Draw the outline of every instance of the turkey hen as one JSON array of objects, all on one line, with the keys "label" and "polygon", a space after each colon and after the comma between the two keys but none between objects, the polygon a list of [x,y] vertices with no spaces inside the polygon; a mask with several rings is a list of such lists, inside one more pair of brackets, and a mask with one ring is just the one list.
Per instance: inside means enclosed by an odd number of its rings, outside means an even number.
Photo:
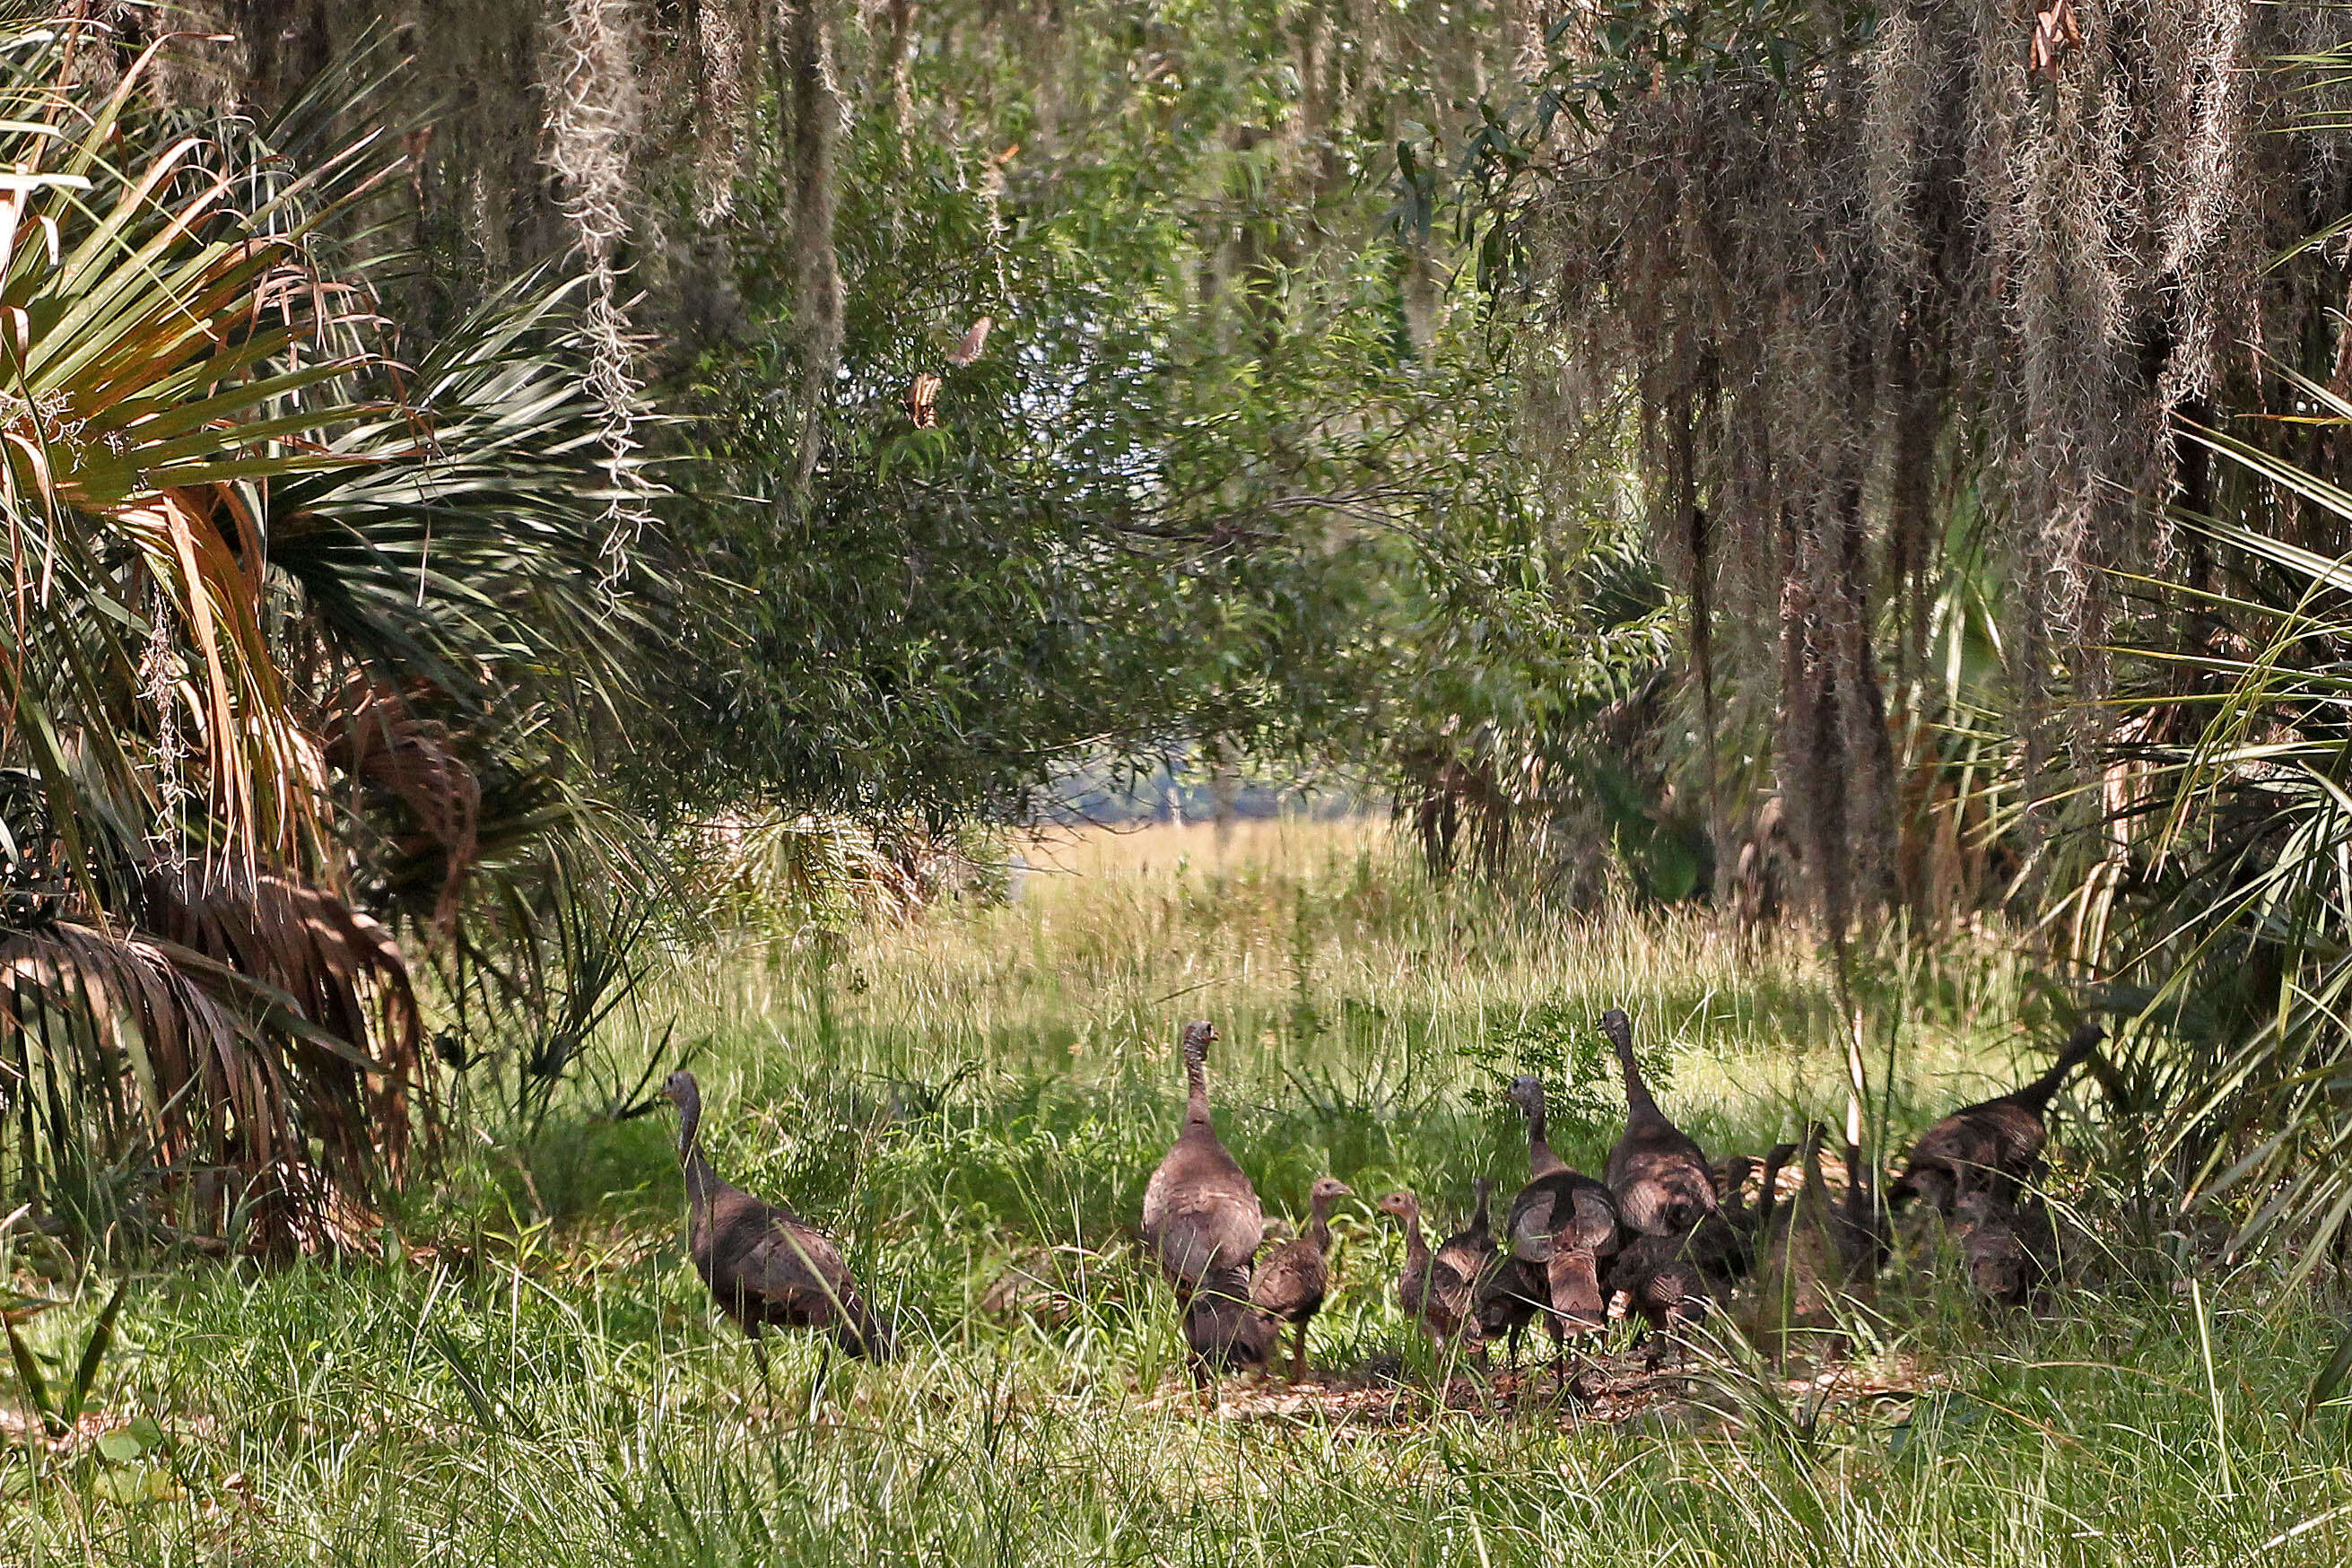
[{"label": "turkey hen", "polygon": [[2049,1104],[2072,1071],[2095,1051],[2105,1034],[2097,1025],[2086,1023],[2075,1028],[2053,1067],[2038,1079],[2011,1093],[1963,1108],[1935,1124],[1912,1146],[1903,1177],[1888,1190],[1889,1203],[1896,1207],[1912,1199],[1924,1200],[1948,1217],[1961,1195],[1984,1190],[2004,1204],[2015,1205],[2021,1187],[2038,1173],[2047,1140],[2045,1116]]},{"label": "turkey hen", "polygon": [[1603,1173],[1627,1226],[1645,1235],[1663,1237],[1681,1236],[1719,1207],[1711,1169],[1700,1146],[1661,1111],[1643,1079],[1633,1052],[1630,1019],[1622,1010],[1612,1008],[1603,1015],[1600,1025],[1621,1063],[1628,1106],[1626,1129],[1611,1151]]},{"label": "turkey hen", "polygon": [[1206,1055],[1218,1037],[1211,1023],[1199,1020],[1183,1026],[1181,1044],[1188,1084],[1187,1114],[1178,1137],[1149,1181],[1142,1202],[1141,1235],[1181,1300],[1187,1301],[1213,1276],[1230,1292],[1235,1279],[1242,1282],[1239,1297],[1246,1302],[1253,1259],[1264,1239],[1265,1225],[1261,1205],[1248,1178],[1220,1141],[1213,1124],[1206,1078]]},{"label": "turkey hen", "polygon": [[763,1329],[805,1329],[825,1333],[851,1355],[883,1361],[895,1354],[895,1338],[888,1326],[868,1307],[833,1241],[784,1207],[761,1201],[718,1177],[699,1145],[700,1102],[698,1081],[690,1072],[671,1073],[663,1089],[681,1115],[678,1150],[689,1205],[688,1248],[694,1266],[720,1308],[757,1343]]}]

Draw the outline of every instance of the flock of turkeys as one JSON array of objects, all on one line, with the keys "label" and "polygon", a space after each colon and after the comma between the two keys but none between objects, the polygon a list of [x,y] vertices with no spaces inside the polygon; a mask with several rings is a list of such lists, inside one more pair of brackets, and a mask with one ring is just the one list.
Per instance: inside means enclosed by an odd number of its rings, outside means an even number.
[{"label": "flock of turkeys", "polygon": [[[2047,1213],[2031,1193],[2046,1142],[2044,1113],[2062,1083],[2105,1037],[2095,1025],[2078,1027],[2047,1073],[2017,1091],[1956,1110],[1921,1136],[1882,1204],[1860,1150],[1845,1144],[1843,1193],[1833,1194],[1821,1169],[1827,1131],[1820,1125],[1764,1156],[1757,1201],[1746,1195],[1759,1162],[1739,1155],[1717,1164],[1656,1105],[1637,1065],[1628,1016],[1612,1008],[1600,1022],[1623,1071],[1627,1121],[1598,1180],[1567,1166],[1547,1142],[1544,1086],[1532,1075],[1516,1079],[1508,1092],[1527,1121],[1529,1173],[1496,1228],[1485,1178],[1467,1225],[1432,1248],[1416,1194],[1395,1191],[1376,1205],[1402,1226],[1406,1249],[1397,1299],[1431,1336],[1479,1353],[1500,1336],[1516,1365],[1524,1330],[1539,1322],[1557,1347],[1631,1316],[1648,1331],[1652,1363],[1712,1306],[1733,1306],[1735,1286],[1753,1277],[1736,1312],[1759,1338],[1832,1326],[1836,1299],[1874,1279],[1894,1250],[1894,1217],[1908,1205],[1942,1225],[1975,1290],[2001,1305],[2030,1305],[2053,1272],[2055,1240]],[[1291,1332],[1290,1376],[1304,1376],[1307,1331],[1331,1286],[1331,1206],[1352,1189],[1328,1174],[1313,1184],[1309,1224],[1296,1239],[1267,1248],[1265,1215],[1249,1178],[1215,1133],[1206,1062],[1217,1032],[1204,1020],[1185,1025],[1181,1040],[1188,1089],[1185,1121],[1143,1193],[1140,1236],[1174,1289],[1194,1377],[1272,1364],[1285,1329]],[[892,1329],[866,1299],[833,1242],[801,1218],[720,1180],[699,1148],[700,1094],[691,1073],[673,1073],[664,1089],[682,1115],[678,1149],[689,1205],[688,1252],[719,1307],[756,1342],[767,1327],[819,1331],[853,1354],[884,1360],[896,1351]],[[1780,1192],[1793,1160],[1793,1192]]]}]

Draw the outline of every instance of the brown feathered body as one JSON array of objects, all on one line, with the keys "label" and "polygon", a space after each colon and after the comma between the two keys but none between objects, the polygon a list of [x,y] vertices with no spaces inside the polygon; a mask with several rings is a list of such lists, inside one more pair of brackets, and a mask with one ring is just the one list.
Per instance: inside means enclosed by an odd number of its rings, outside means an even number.
[{"label": "brown feathered body", "polygon": [[1612,1195],[1605,1185],[1572,1170],[1561,1169],[1530,1182],[1515,1198],[1507,1223],[1507,1247],[1519,1276],[1518,1295],[1539,1305],[1545,1326],[1557,1342],[1568,1332],[1596,1332],[1606,1328],[1605,1303],[1599,1280],[1602,1264],[1618,1250],[1622,1228]]},{"label": "brown feathered body", "polygon": [[1499,1250],[1491,1226],[1491,1181],[1480,1176],[1473,1181],[1475,1202],[1473,1215],[1466,1226],[1439,1245],[1433,1255],[1436,1260],[1464,1279],[1477,1284],[1493,1273],[1499,1258]]},{"label": "brown feathered body", "polygon": [[1508,1095],[1528,1121],[1529,1181],[1514,1197],[1498,1247],[1498,1262],[1474,1293],[1474,1318],[1483,1336],[1506,1338],[1512,1364],[1516,1364],[1519,1339],[1528,1322],[1540,1316],[1557,1342],[1570,1326],[1582,1332],[1605,1328],[1605,1306],[1598,1282],[1601,1260],[1616,1250],[1619,1218],[1608,1188],[1570,1169],[1551,1149],[1547,1138],[1545,1093],[1539,1078],[1523,1074],[1513,1081]]},{"label": "brown feathered body", "polygon": [[1333,1177],[1319,1177],[1310,1191],[1311,1223],[1305,1234],[1276,1249],[1256,1264],[1248,1292],[1254,1305],[1271,1319],[1292,1326],[1295,1334],[1291,1374],[1294,1382],[1304,1375],[1307,1327],[1321,1308],[1329,1289],[1330,1206],[1338,1197],[1350,1195],[1351,1190]]},{"label": "brown feathered body", "polygon": [[1266,1367],[1278,1337],[1279,1325],[1248,1300],[1252,1282],[1247,1269],[1214,1269],[1198,1279],[1183,1307],[1181,1326],[1196,1383],[1205,1385],[1212,1374]]},{"label": "brown feathered body", "polygon": [[834,1242],[785,1207],[761,1200],[717,1176],[698,1144],[699,1089],[691,1073],[672,1074],[664,1089],[681,1110],[680,1156],[689,1205],[688,1241],[690,1259],[719,1306],[756,1341],[764,1329],[803,1329],[825,1333],[852,1354],[880,1360],[896,1353],[890,1328],[869,1308]]},{"label": "brown feathered body", "polygon": [[1636,1236],[1621,1247],[1601,1277],[1602,1290],[1612,1299],[1622,1293],[1626,1298],[1628,1310],[1654,1330],[1668,1331],[1699,1320],[1726,1282],[1694,1257],[1685,1237]]},{"label": "brown feathered body", "polygon": [[1475,1331],[1476,1276],[1431,1250],[1423,1228],[1421,1204],[1411,1192],[1396,1192],[1384,1196],[1377,1206],[1399,1220],[1404,1234],[1406,1256],[1396,1284],[1399,1305],[1435,1339],[1445,1342]]},{"label": "brown feathered body", "polygon": [[1507,1365],[1517,1367],[1519,1343],[1527,1327],[1543,1309],[1541,1286],[1529,1283],[1516,1259],[1503,1254],[1496,1267],[1478,1284],[1474,1296],[1474,1320],[1482,1342],[1504,1341],[1507,1349]]},{"label": "brown feathered body", "polygon": [[1904,1175],[1888,1193],[1895,1205],[1916,1198],[1950,1215],[1959,1197],[1982,1190],[2005,1203],[2015,1204],[2021,1187],[2037,1175],[2047,1140],[2045,1115],[2050,1102],[2073,1069],[2095,1050],[2105,1033],[2096,1025],[2084,1024],[2075,1030],[2052,1068],[2039,1079],[2013,1092],[1963,1108],[1936,1123],[1912,1146]]},{"label": "brown feathered body", "polygon": [[1630,1020],[1622,1011],[1612,1008],[1602,1016],[1601,1027],[1620,1060],[1628,1104],[1627,1125],[1609,1155],[1603,1173],[1625,1224],[1642,1234],[1664,1237],[1685,1233],[1719,1207],[1712,1171],[1700,1146],[1661,1111],[1643,1078],[1633,1053]]},{"label": "brown feathered body", "polygon": [[1265,1215],[1251,1182],[1216,1135],[1209,1106],[1204,1061],[1216,1033],[1206,1021],[1186,1025],[1181,1043],[1188,1080],[1187,1113],[1178,1137],[1149,1181],[1142,1200],[1141,1236],[1181,1299],[1186,1300],[1207,1280],[1243,1281],[1242,1297],[1246,1301],[1253,1260],[1265,1237]]},{"label": "brown feathered body", "polygon": [[1997,1305],[2022,1308],[2032,1305],[2042,1293],[2055,1255],[2055,1237],[2046,1212],[2038,1205],[2015,1207],[1987,1192],[1970,1192],[1957,1199],[1948,1228],[1973,1290]]}]

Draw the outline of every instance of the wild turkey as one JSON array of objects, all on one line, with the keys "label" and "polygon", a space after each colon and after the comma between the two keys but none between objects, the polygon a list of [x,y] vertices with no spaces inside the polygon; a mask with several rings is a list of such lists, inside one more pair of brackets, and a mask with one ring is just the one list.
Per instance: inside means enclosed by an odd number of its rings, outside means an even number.
[{"label": "wild turkey", "polygon": [[1621,1063],[1628,1105],[1626,1130],[1611,1151],[1603,1174],[1626,1225],[1653,1237],[1675,1237],[1687,1232],[1705,1215],[1716,1213],[1719,1206],[1711,1170],[1699,1145],[1661,1112],[1644,1081],[1633,1054],[1630,1019],[1622,1010],[1609,1009],[1600,1023]]},{"label": "wild turkey", "polygon": [[1181,1324],[1195,1384],[1205,1388],[1213,1374],[1267,1366],[1279,1334],[1279,1324],[1250,1301],[1251,1279],[1247,1269],[1219,1268],[1198,1277],[1182,1310]]},{"label": "wild turkey", "polygon": [[[1744,1186],[1758,1163],[1747,1156],[1733,1156],[1710,1176],[1717,1202],[1717,1211],[1701,1215],[1689,1229],[1669,1236],[1637,1235],[1626,1241],[1602,1275],[1602,1290],[1613,1305],[1622,1297],[1627,1310],[1660,1338],[1653,1342],[1647,1360],[1654,1371],[1685,1326],[1701,1320],[1711,1301],[1724,1301],[1754,1262],[1760,1221],[1744,1202]],[[1778,1168],[1795,1150],[1790,1144],[1780,1151],[1769,1179],[1778,1179]]]},{"label": "wild turkey", "polygon": [[1432,1252],[1422,1228],[1422,1207],[1416,1195],[1406,1190],[1383,1195],[1376,1206],[1399,1220],[1405,1238],[1406,1258],[1398,1278],[1397,1294],[1400,1306],[1435,1339],[1442,1342],[1462,1336],[1467,1328],[1475,1340],[1476,1273],[1461,1270],[1455,1264]]},{"label": "wild turkey", "polygon": [[[1483,1334],[1506,1336],[1515,1366],[1519,1338],[1528,1321],[1540,1311],[1557,1342],[1571,1322],[1581,1331],[1605,1328],[1605,1305],[1599,1292],[1598,1260],[1615,1248],[1617,1223],[1614,1203],[1606,1187],[1570,1169],[1550,1148],[1546,1133],[1546,1096],[1539,1077],[1524,1074],[1513,1079],[1508,1095],[1528,1121],[1529,1181],[1515,1197],[1507,1219],[1503,1263],[1477,1292],[1476,1318]],[[1570,1199],[1561,1215],[1573,1242],[1554,1261],[1555,1199]]]},{"label": "wild turkey", "polygon": [[1507,1366],[1517,1369],[1520,1341],[1527,1326],[1543,1308],[1541,1285],[1529,1283],[1516,1259],[1505,1254],[1475,1289],[1474,1321],[1481,1342],[1489,1343],[1501,1339],[1507,1345]]},{"label": "wild turkey", "polygon": [[[1643,1236],[1629,1239],[1611,1260],[1601,1279],[1602,1290],[1612,1301],[1622,1294],[1630,1312],[1641,1318],[1652,1331],[1671,1331],[1704,1317],[1708,1303],[1727,1287],[1729,1281],[1694,1255],[1688,1237]],[[1654,1367],[1661,1357],[1654,1350],[1651,1359]]]},{"label": "wild turkey", "polygon": [[2030,1307],[2040,1296],[2055,1255],[2055,1237],[2047,1214],[2038,1204],[2016,1208],[1987,1192],[1972,1191],[1957,1198],[1948,1228],[1972,1288],[1990,1302],[2010,1307]]},{"label": "wild turkey", "polygon": [[1181,1047],[1188,1081],[1187,1114],[1177,1139],[1150,1180],[1143,1196],[1141,1235],[1179,1295],[1185,1301],[1212,1275],[1225,1284],[1241,1279],[1240,1298],[1246,1303],[1252,1261],[1265,1237],[1263,1209],[1250,1182],[1215,1134],[1209,1104],[1205,1064],[1209,1047],[1218,1038],[1211,1023],[1197,1020],[1183,1026]]},{"label": "wild turkey", "polygon": [[[1519,1342],[1527,1326],[1542,1308],[1543,1290],[1529,1284],[1514,1256],[1496,1246],[1490,1234],[1487,1241],[1495,1256],[1475,1283],[1473,1321],[1482,1345],[1500,1339],[1507,1344],[1508,1367],[1517,1368]],[[1480,1194],[1480,1215],[1486,1214],[1486,1196],[1483,1181]]]},{"label": "wild turkey", "polygon": [[2074,1030],[2053,1067],[2040,1078],[2011,1093],[1963,1108],[1933,1125],[1912,1147],[1903,1177],[1888,1191],[1891,1206],[1921,1198],[1948,1216],[1959,1196],[1981,1189],[2013,1205],[2022,1184],[2035,1177],[2048,1137],[2044,1118],[2049,1104],[2069,1074],[2095,1050],[2105,1035],[2096,1024],[2084,1023]]},{"label": "wild turkey", "polygon": [[1620,1217],[1608,1187],[1571,1170],[1562,1169],[1531,1182],[1516,1196],[1506,1226],[1509,1252],[1520,1276],[1521,1292],[1543,1307],[1545,1326],[1558,1343],[1569,1332],[1598,1332],[1606,1328],[1605,1301],[1600,1288],[1601,1264],[1619,1248]]},{"label": "wild turkey", "polygon": [[698,1082],[689,1071],[670,1074],[663,1089],[682,1115],[678,1148],[689,1205],[688,1250],[696,1268],[719,1306],[756,1344],[766,1328],[812,1329],[827,1333],[848,1353],[882,1361],[896,1353],[892,1331],[867,1306],[833,1242],[786,1209],[760,1200],[717,1177],[698,1142],[700,1103]]},{"label": "wild turkey", "polygon": [[1507,1094],[1527,1119],[1529,1152],[1529,1175],[1531,1180],[1566,1170],[1568,1166],[1550,1149],[1546,1135],[1546,1102],[1544,1087],[1539,1078],[1529,1074],[1522,1074],[1514,1079]]},{"label": "wild turkey", "polygon": [[1437,1247],[1434,1256],[1465,1278],[1477,1283],[1494,1271],[1500,1253],[1491,1228],[1490,1205],[1492,1181],[1480,1176],[1473,1181],[1475,1202],[1473,1216],[1465,1227],[1446,1239]]},{"label": "wild turkey", "polygon": [[1842,1200],[1832,1198],[1821,1174],[1820,1152],[1830,1136],[1828,1129],[1817,1123],[1808,1129],[1812,1152],[1806,1159],[1801,1196],[1810,1211],[1817,1213],[1835,1252],[1840,1279],[1847,1286],[1865,1282],[1875,1277],[1887,1257],[1891,1240],[1875,1208],[1866,1164],[1853,1142],[1845,1143],[1843,1159],[1848,1185]]},{"label": "wild turkey", "polygon": [[1275,1321],[1290,1323],[1295,1330],[1291,1377],[1295,1383],[1304,1377],[1307,1324],[1322,1306],[1329,1283],[1328,1261],[1331,1238],[1328,1221],[1331,1205],[1338,1197],[1352,1195],[1350,1187],[1328,1175],[1319,1178],[1310,1189],[1311,1225],[1306,1234],[1278,1248],[1257,1265],[1248,1290],[1251,1301]]}]

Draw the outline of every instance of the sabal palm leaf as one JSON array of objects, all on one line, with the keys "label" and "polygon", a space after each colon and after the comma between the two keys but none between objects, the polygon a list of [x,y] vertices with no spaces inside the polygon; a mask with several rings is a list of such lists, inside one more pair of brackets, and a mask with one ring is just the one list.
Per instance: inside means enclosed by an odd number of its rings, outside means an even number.
[{"label": "sabal palm leaf", "polygon": [[526,278],[498,291],[449,332],[404,381],[399,404],[338,430],[330,449],[346,460],[272,486],[268,501],[273,566],[293,579],[340,652],[381,668],[428,675],[456,696],[477,697],[482,669],[560,668],[604,677],[597,699],[615,706],[626,700],[617,679],[635,612],[599,591],[593,521],[609,498],[592,468],[604,412],[578,373],[562,328],[579,280]]},{"label": "sabal palm leaf", "polygon": [[[599,595],[589,462],[596,410],[564,356],[562,284],[506,294],[405,374],[372,351],[365,296],[319,264],[320,226],[381,173],[381,129],[291,169],[235,137],[155,139],[134,68],[102,103],[58,74],[57,37],[11,24],[36,13],[0,4],[0,150],[20,172],[0,188],[0,496],[15,575],[0,639],[0,765],[39,788],[11,787],[1,873],[15,929],[0,929],[0,1153],[31,1192],[77,1160],[174,1172],[184,1214],[211,1226],[241,1202],[277,1242],[319,1237],[378,1173],[395,1174],[434,1122],[420,1016],[399,945],[340,891],[357,814],[333,809],[336,773],[435,826],[441,925],[478,849],[546,826],[542,805],[497,823],[480,816],[559,763],[568,740],[537,714],[579,697],[577,674],[614,669],[622,620]],[[620,701],[621,683],[604,679],[593,699]]]},{"label": "sabal palm leaf", "polygon": [[[2145,976],[2146,1014],[2167,1026],[2173,1043],[2147,1063],[2147,1101],[2170,1108],[2170,1154],[2182,1157],[2183,1198],[2226,1198],[2238,1205],[2240,1244],[2299,1237],[2307,1271],[2352,1216],[2352,564],[2246,522],[2183,519],[2233,566],[2228,588],[2167,591],[2214,630],[2184,648],[2176,640],[2137,651],[2145,689],[2125,702],[2163,721],[2146,729],[2181,739],[2123,745],[2115,761],[2139,779],[2144,803],[2108,827],[2135,845],[2134,903],[2118,973],[2126,983]],[[2220,430],[2189,433],[2252,482],[2250,516],[2294,505],[2352,529],[2352,493],[2257,445]],[[2352,422],[2352,404],[2300,376],[2287,378],[2324,418]]]},{"label": "sabal palm leaf", "polygon": [[[251,484],[351,458],[323,450],[325,432],[367,412],[357,403],[287,412],[293,395],[345,382],[357,363],[346,354],[303,363],[302,347],[324,328],[296,237],[265,232],[226,201],[232,180],[194,170],[190,140],[170,146],[142,169],[115,170],[102,154],[139,80],[135,69],[75,139],[47,126],[16,132],[22,179],[0,206],[0,489],[18,584],[0,646],[0,689],[25,733],[63,830],[75,837],[86,807],[63,768],[63,736],[75,729],[106,734],[127,719],[165,732],[184,721],[207,826],[194,847],[248,874],[263,861],[299,866],[320,859],[311,768],[265,633],[262,517]],[[155,791],[153,773],[103,740],[91,752],[102,786],[166,822],[181,806]]]}]

